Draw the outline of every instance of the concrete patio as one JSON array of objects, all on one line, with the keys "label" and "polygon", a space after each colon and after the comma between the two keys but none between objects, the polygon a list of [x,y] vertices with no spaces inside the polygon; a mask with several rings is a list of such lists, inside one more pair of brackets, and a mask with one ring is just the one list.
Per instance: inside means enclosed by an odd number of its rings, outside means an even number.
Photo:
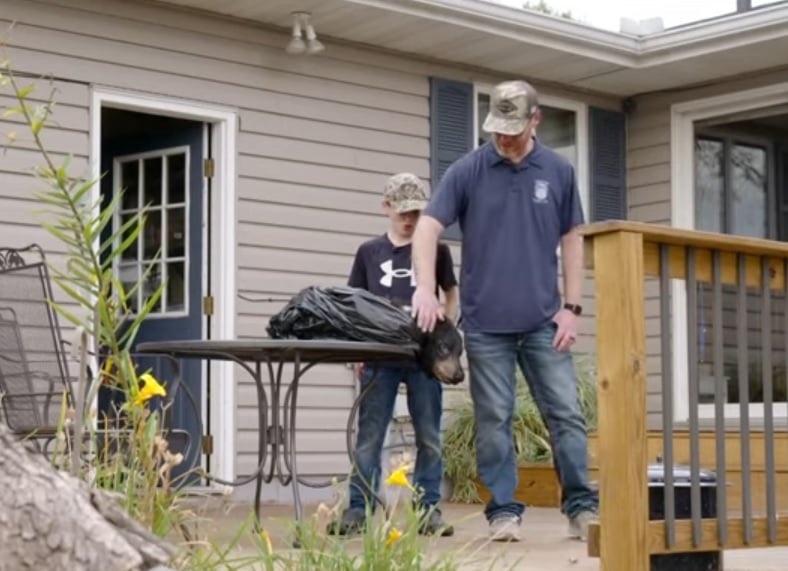
[{"label": "concrete patio", "polygon": [[[556,509],[529,508],[523,523],[521,542],[512,544],[492,543],[488,540],[486,523],[482,514],[482,505],[444,504],[443,510],[446,520],[454,525],[455,533],[453,537],[429,539],[426,548],[438,556],[443,552],[461,552],[462,570],[470,571],[516,569],[527,571],[563,570],[582,571],[599,571],[599,560],[587,556],[585,543],[567,537],[566,521]],[[199,510],[203,521],[199,534],[206,534],[215,542],[229,542],[242,523],[251,514],[251,504],[211,498],[207,502],[208,507]],[[788,547],[727,551],[724,558],[724,571],[788,571]],[[263,505],[264,526],[270,533],[274,550],[292,550],[288,524],[294,519],[292,506]],[[359,540],[343,539],[348,551],[357,553]],[[305,518],[317,512],[317,505],[307,505],[305,509]]]}]

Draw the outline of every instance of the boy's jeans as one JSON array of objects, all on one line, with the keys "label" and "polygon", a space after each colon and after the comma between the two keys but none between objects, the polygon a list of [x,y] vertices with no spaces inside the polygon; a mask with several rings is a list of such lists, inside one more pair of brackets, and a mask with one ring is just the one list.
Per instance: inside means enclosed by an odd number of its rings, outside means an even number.
[{"label": "boy's jeans", "polygon": [[512,421],[515,399],[515,362],[520,367],[550,432],[556,470],[562,485],[562,512],[570,518],[585,510],[597,510],[598,497],[589,485],[587,471],[587,437],[584,417],[579,405],[577,384],[571,353],[557,351],[552,345],[557,326],[553,321],[528,334],[493,334],[465,332],[465,342],[469,366],[470,388],[475,410],[478,475],[492,495],[484,511],[488,521],[502,514],[522,516],[525,506],[513,498],[517,484],[517,466],[512,440]]},{"label": "boy's jeans", "polygon": [[[356,467],[351,478],[349,508],[364,511],[368,501],[373,512],[375,508],[374,499],[368,495],[364,481],[377,493],[379,489],[382,447],[392,419],[395,402],[400,382],[405,382],[407,387],[407,403],[415,431],[417,451],[414,479],[414,485],[421,493],[420,504],[427,510],[438,504],[441,498],[440,489],[443,469],[442,460],[440,423],[442,411],[442,387],[439,381],[426,375],[421,369],[415,366],[390,366],[378,365],[378,373],[370,390],[362,400],[359,408],[358,435],[355,453]],[[376,365],[365,365],[361,378],[361,391],[368,386]]]}]

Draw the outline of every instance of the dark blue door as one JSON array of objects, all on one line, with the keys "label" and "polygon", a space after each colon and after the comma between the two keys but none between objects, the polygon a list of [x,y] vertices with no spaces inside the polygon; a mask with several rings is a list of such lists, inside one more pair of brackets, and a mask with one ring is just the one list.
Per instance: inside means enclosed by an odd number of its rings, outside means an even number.
[{"label": "dark blue door", "polygon": [[[106,173],[101,187],[106,196],[125,190],[114,221],[115,228],[138,214],[141,208],[147,208],[147,219],[137,241],[116,263],[115,272],[128,290],[149,271],[132,304],[136,308],[142,307],[161,284],[165,284],[162,295],[138,331],[135,343],[169,340],[194,340],[202,338],[203,212],[203,123],[116,110],[104,110],[103,118],[102,172]],[[174,433],[170,440],[170,449],[183,453],[188,442],[188,455],[177,474],[199,461],[201,450],[200,410],[202,406],[201,363],[195,359],[180,362],[182,386],[175,393],[175,400],[167,413],[172,427],[188,432],[189,438]],[[157,379],[171,389],[177,375],[170,360],[160,358],[135,356],[138,373],[151,369]]]}]

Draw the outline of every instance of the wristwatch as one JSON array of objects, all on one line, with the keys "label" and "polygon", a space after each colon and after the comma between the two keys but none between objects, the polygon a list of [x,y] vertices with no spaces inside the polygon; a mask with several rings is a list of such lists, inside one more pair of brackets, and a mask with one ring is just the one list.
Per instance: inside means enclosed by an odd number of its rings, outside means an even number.
[{"label": "wristwatch", "polygon": [[563,306],[564,309],[566,309],[579,316],[582,312],[582,306],[575,304],[565,303]]}]

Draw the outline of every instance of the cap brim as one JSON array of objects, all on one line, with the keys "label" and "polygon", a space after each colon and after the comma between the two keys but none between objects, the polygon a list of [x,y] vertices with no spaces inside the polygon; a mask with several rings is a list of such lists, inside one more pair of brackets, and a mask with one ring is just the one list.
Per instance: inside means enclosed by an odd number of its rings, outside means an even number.
[{"label": "cap brim", "polygon": [[483,124],[482,129],[489,133],[497,133],[507,135],[519,135],[524,131],[528,123],[528,119],[508,119],[495,116],[489,112]]},{"label": "cap brim", "polygon": [[414,211],[420,211],[424,209],[427,205],[427,201],[417,200],[407,200],[400,203],[394,204],[394,210],[398,213],[402,213]]}]

